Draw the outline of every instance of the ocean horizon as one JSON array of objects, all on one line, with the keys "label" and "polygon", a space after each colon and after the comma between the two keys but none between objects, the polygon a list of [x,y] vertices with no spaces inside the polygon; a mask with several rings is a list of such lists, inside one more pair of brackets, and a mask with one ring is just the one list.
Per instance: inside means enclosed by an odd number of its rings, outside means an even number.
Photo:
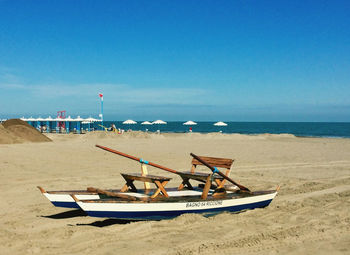
[{"label": "ocean horizon", "polygon": [[[183,125],[184,121],[167,121],[167,124],[159,125],[155,124],[151,125],[141,125],[142,121],[138,121],[137,124],[122,124],[123,121],[112,121],[104,121],[104,126],[109,127],[113,124],[118,128],[126,130],[156,132],[158,131],[168,133],[183,133],[190,132],[190,127],[193,132],[203,133],[220,132],[229,134],[233,133],[254,135],[263,134],[290,134],[302,137],[318,137],[341,138],[350,138],[350,122],[236,122],[225,122],[228,126],[214,126],[215,121],[201,121],[197,122],[197,125]],[[94,126],[95,129],[102,128],[98,125],[101,123],[95,123]]]}]

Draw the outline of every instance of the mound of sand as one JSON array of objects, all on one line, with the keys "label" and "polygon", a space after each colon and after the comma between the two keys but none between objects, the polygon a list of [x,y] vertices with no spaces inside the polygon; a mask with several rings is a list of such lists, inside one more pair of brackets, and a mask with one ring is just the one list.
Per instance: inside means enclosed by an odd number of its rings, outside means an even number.
[{"label": "mound of sand", "polygon": [[52,140],[50,139],[31,126],[27,123],[19,119],[10,119],[1,124],[0,125],[0,144],[11,144],[15,143],[34,142],[47,142]]}]

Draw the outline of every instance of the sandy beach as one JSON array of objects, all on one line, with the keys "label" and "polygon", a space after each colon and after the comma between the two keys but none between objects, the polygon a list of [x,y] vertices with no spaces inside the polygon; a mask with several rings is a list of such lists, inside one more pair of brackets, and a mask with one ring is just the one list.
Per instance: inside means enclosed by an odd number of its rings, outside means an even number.
[{"label": "sandy beach", "polygon": [[[0,186],[2,197],[0,201],[0,254],[239,254],[350,254],[350,139],[310,138],[299,138],[292,135],[261,135],[253,136],[234,134],[152,134],[133,132],[117,135],[112,133],[94,132],[83,135],[73,135],[47,134],[53,142],[10,144],[0,144],[0,173],[2,182]],[[248,211],[238,214],[225,213],[209,218],[198,215],[184,215],[171,220],[127,223],[115,220],[87,217],[78,212],[52,206],[36,187],[40,185],[49,190],[83,189],[89,186],[104,188],[120,188],[123,183],[120,172],[140,172],[140,166],[137,162],[97,149],[94,144],[101,144],[181,171],[190,170],[190,152],[202,155],[231,158],[236,159],[230,176],[253,190],[273,189],[280,185],[280,193],[267,208]],[[178,177],[154,168],[149,168],[150,173],[173,177],[168,187],[177,187],[180,182]]]}]

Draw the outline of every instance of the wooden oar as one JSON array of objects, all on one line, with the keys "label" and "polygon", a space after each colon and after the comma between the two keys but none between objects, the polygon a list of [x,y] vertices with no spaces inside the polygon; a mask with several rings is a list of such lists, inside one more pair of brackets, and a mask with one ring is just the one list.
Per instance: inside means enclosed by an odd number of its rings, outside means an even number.
[{"label": "wooden oar", "polygon": [[227,176],[220,171],[215,167],[212,166],[204,160],[198,156],[192,153],[189,154],[196,159],[204,165],[211,169],[213,173],[217,173],[225,179],[238,187],[242,190],[250,192],[250,190],[242,185],[241,185],[237,183]]},{"label": "wooden oar", "polygon": [[96,147],[100,148],[107,151],[120,155],[128,158],[139,162],[142,163],[147,164],[154,167],[167,171],[172,173],[179,174],[179,172],[175,170],[159,165],[142,159],[142,158],[135,157],[118,151],[113,149],[111,149],[107,147],[99,145],[96,145]]}]

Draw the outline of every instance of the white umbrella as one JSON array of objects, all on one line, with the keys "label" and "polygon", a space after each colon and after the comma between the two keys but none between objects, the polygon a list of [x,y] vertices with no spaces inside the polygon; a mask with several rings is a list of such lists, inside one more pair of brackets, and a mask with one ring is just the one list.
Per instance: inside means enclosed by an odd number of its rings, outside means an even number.
[{"label": "white umbrella", "polygon": [[89,123],[97,122],[98,121],[102,121],[99,119],[97,119],[90,117],[86,119],[84,119],[84,122]]},{"label": "white umbrella", "polygon": [[27,121],[27,120],[24,116],[21,118],[19,119],[23,121]]},{"label": "white umbrella", "polygon": [[192,121],[188,121],[184,123],[182,124],[184,125],[197,125],[197,123]]},{"label": "white umbrella", "polygon": [[153,122],[151,123],[153,124],[167,124],[167,122],[161,120],[157,120]]},{"label": "white umbrella", "polygon": [[101,122],[103,120],[93,118],[90,116],[89,118],[83,120],[85,121],[82,121],[82,124],[89,124],[88,129],[89,132],[91,128],[91,123],[97,122]]},{"label": "white umbrella", "polygon": [[140,124],[142,125],[152,125],[152,123],[148,121],[145,121]]},{"label": "white umbrella", "polygon": [[221,121],[218,122],[212,125],[217,126],[225,126],[229,125]]},{"label": "white umbrella", "polygon": [[60,118],[56,117],[58,118],[53,119],[53,121],[61,122],[65,120],[64,118]]},{"label": "white umbrella", "polygon": [[44,119],[46,121],[53,121],[52,117],[50,115],[49,117]]},{"label": "white umbrella", "polygon": [[37,120],[32,117],[31,117],[26,120],[31,122],[35,121]]},{"label": "white umbrella", "polygon": [[58,123],[63,122],[66,120],[63,118],[55,117],[57,118],[53,119],[53,121],[58,122],[55,129],[56,129],[56,132],[59,132],[60,127],[62,127],[62,125]]},{"label": "white umbrella", "polygon": [[41,117],[40,117],[35,120],[37,121],[43,121],[45,120]]},{"label": "white umbrella", "polygon": [[[157,121],[152,122],[152,124],[163,125],[167,124],[168,123],[162,120],[155,120]],[[158,126],[159,130],[156,131],[160,133],[160,128]]]},{"label": "white umbrella", "polygon": [[129,119],[129,120],[124,121],[122,124],[136,124],[138,123],[134,121]]},{"label": "white umbrella", "polygon": [[[76,119],[72,119],[71,116],[68,116],[68,117],[63,120],[66,121],[78,121]],[[78,115],[78,117],[79,117],[79,116]]]},{"label": "white umbrella", "polygon": [[81,122],[85,120],[83,119],[79,116],[76,117],[78,118],[72,119],[71,120],[70,115],[66,120],[70,121],[74,121]]}]

